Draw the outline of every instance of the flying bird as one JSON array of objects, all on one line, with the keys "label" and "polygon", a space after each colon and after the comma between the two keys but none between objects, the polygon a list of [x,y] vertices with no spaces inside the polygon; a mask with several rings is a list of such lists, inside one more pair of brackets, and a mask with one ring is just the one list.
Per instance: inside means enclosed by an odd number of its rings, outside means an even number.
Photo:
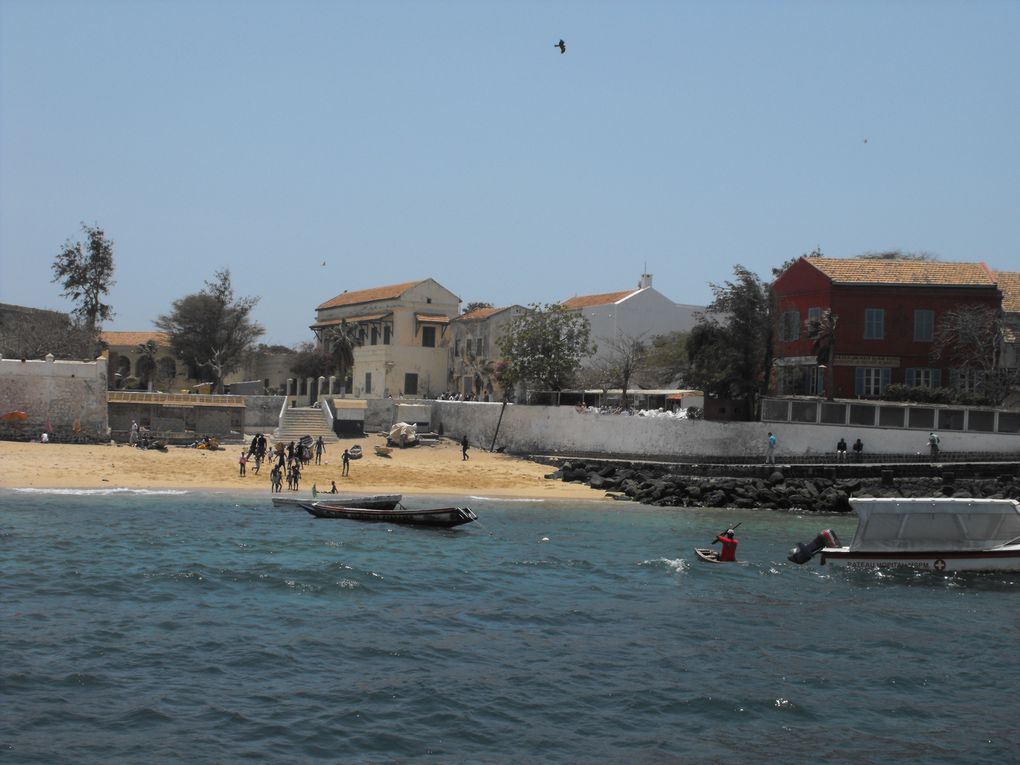
[{"label": "flying bird", "polygon": [[564,54],[566,50],[566,45],[563,39],[560,39],[558,43],[553,46],[560,48],[560,54]]}]

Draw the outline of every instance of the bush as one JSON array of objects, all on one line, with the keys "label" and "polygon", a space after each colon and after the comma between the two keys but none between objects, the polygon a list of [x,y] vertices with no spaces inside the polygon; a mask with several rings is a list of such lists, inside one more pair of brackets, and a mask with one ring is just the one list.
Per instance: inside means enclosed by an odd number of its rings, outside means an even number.
[{"label": "bush", "polygon": [[890,384],[882,395],[882,400],[912,403],[941,404],[950,404],[970,406],[978,406],[995,405],[985,395],[943,387],[937,388],[930,388],[900,384]]}]

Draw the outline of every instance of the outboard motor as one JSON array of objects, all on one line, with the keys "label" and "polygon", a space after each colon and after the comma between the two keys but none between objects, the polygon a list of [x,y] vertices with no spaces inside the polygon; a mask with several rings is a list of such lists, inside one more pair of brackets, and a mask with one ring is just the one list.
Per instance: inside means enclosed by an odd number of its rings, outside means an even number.
[{"label": "outboard motor", "polygon": [[797,564],[803,564],[807,562],[824,547],[839,547],[840,543],[838,538],[834,531],[830,529],[825,529],[818,534],[813,540],[807,543],[799,543],[793,548],[788,556],[788,560]]}]

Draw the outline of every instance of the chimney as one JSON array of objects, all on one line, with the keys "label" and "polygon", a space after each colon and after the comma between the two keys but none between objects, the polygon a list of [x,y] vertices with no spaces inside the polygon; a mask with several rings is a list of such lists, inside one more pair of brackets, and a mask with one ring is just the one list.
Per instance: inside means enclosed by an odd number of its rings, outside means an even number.
[{"label": "chimney", "polygon": [[646,273],[641,275],[639,280],[638,287],[640,289],[648,288],[652,286],[652,275]]}]

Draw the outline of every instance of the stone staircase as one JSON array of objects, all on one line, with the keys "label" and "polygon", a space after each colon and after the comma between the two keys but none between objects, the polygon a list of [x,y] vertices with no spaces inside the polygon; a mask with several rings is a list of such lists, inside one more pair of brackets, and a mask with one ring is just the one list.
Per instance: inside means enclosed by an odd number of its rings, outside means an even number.
[{"label": "stone staircase", "polygon": [[283,442],[296,441],[303,436],[308,435],[315,439],[322,435],[324,443],[337,443],[339,439],[329,428],[326,415],[320,408],[316,407],[294,407],[285,409],[277,429],[272,433],[274,442]]}]

